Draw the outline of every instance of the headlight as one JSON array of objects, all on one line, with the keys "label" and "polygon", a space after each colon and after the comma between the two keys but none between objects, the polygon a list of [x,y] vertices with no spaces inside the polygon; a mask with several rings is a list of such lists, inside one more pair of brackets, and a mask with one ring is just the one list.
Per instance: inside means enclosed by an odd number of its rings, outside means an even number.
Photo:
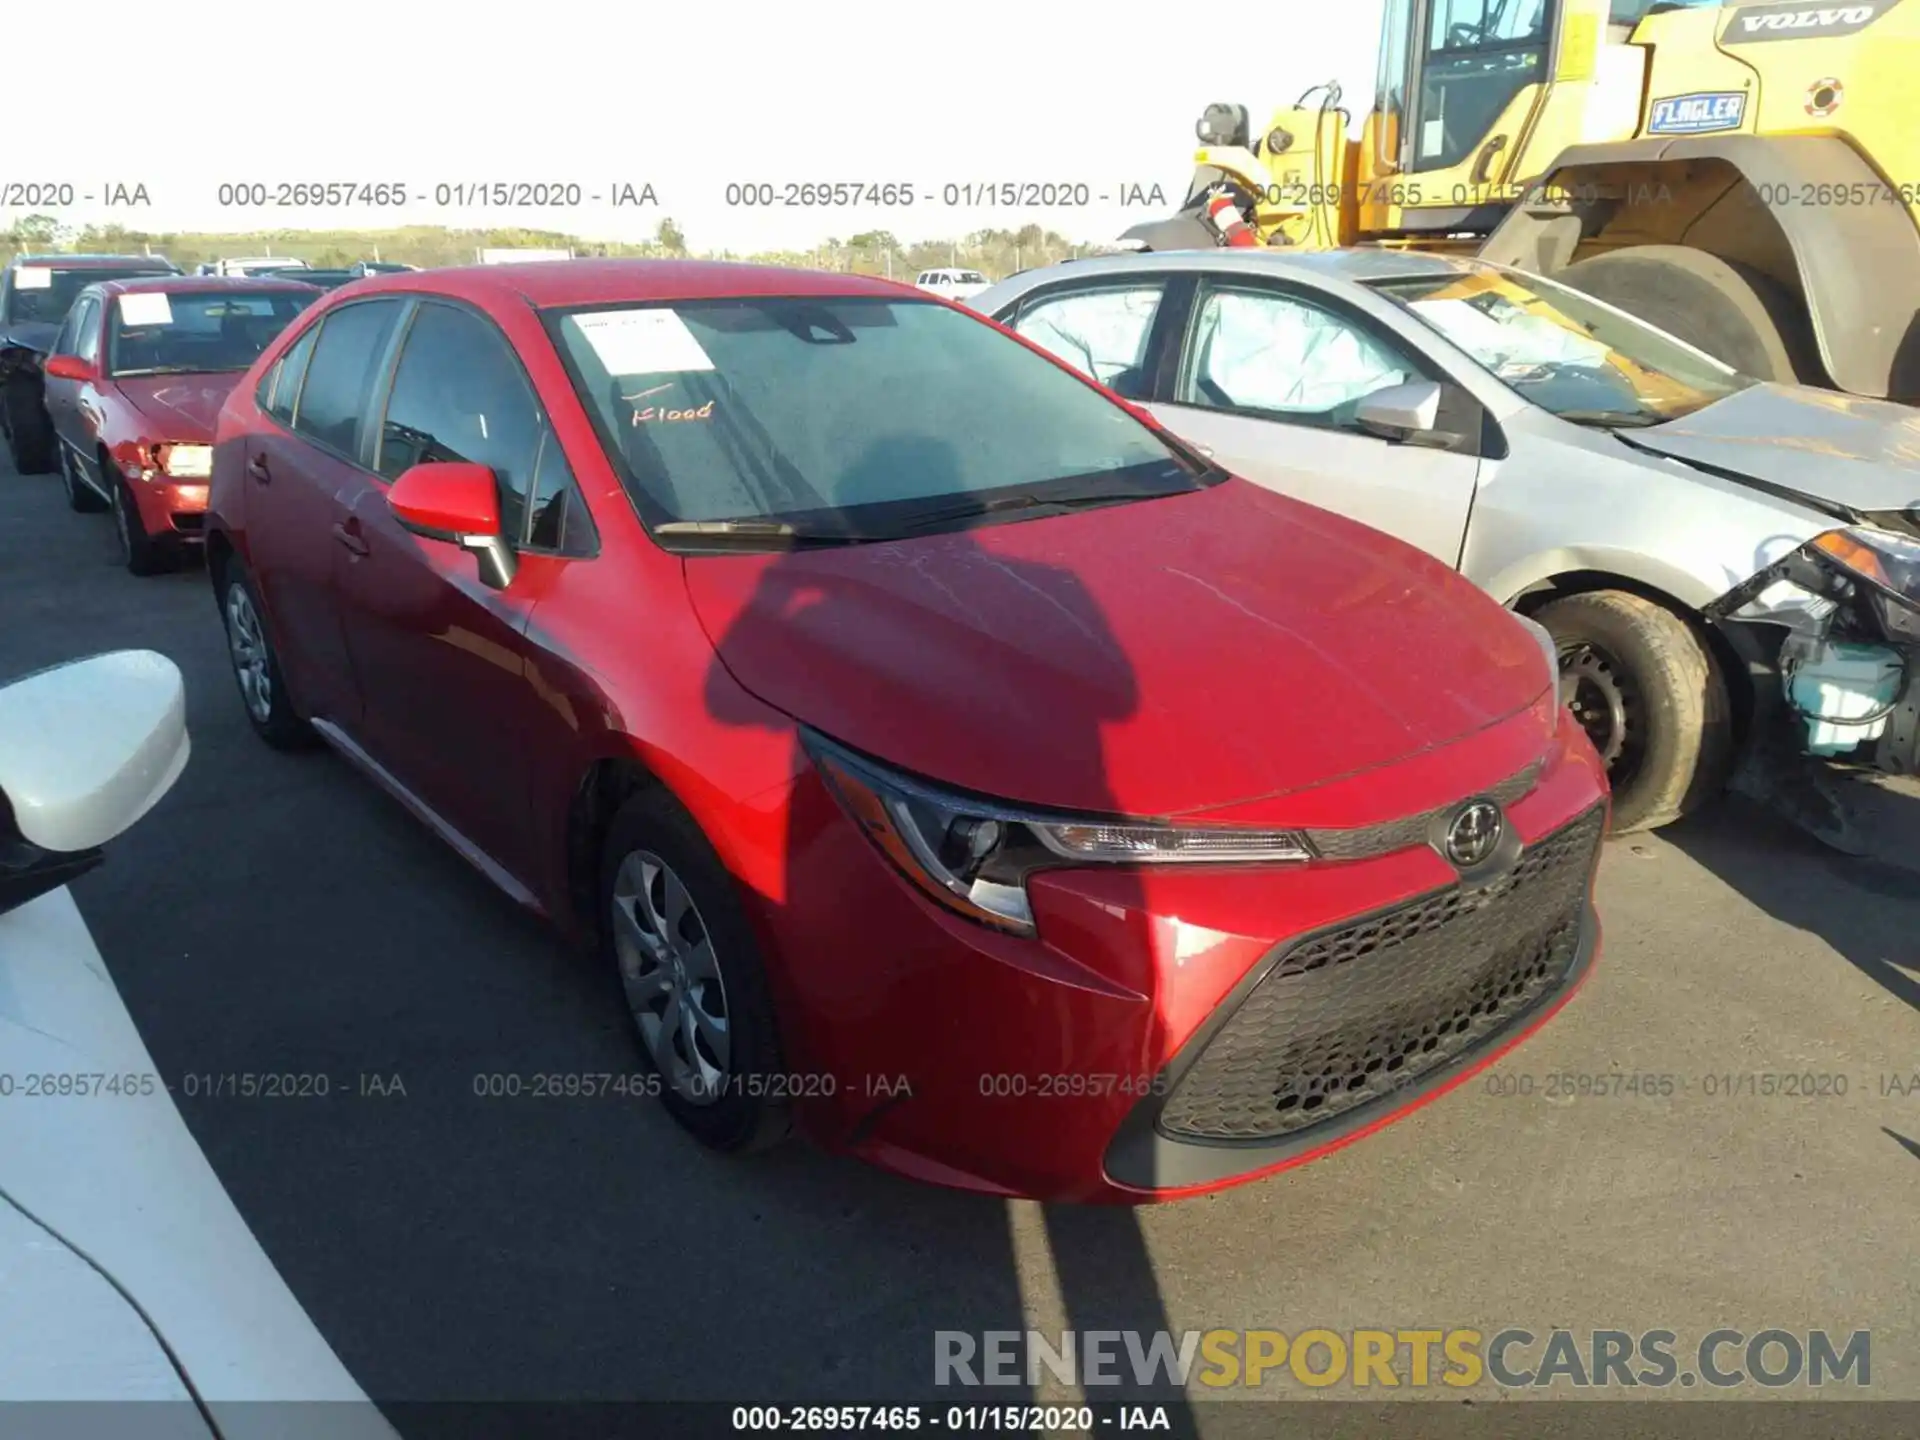
[{"label": "headlight", "polygon": [[835,796],[868,837],[909,881],[933,900],[970,919],[1012,933],[1031,936],[1036,929],[1024,882],[1035,871],[1093,864],[1305,862],[1313,857],[1306,840],[1295,832],[1044,813],[949,791],[892,769],[807,731],[805,745]]},{"label": "headlight", "polygon": [[211,472],[212,448],[206,445],[172,445],[157,447],[162,468],[168,476],[175,478],[208,478]]},{"label": "headlight", "polygon": [[1807,548],[1844,570],[1916,608],[1920,608],[1920,542],[1898,534],[1869,527],[1852,527],[1828,531],[1809,542]]},{"label": "headlight", "polygon": [[1547,685],[1559,695],[1561,687],[1561,677],[1558,642],[1546,628],[1528,617],[1512,612],[1516,620],[1532,634],[1542,651],[1546,667]]}]

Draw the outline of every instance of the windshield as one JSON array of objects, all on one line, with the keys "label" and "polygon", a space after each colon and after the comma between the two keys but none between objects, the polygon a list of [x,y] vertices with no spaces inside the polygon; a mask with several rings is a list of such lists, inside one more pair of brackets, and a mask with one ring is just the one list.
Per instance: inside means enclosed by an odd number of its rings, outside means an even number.
[{"label": "windshield", "polygon": [[128,293],[115,298],[108,352],[108,373],[114,376],[187,372],[197,373],[243,371],[319,294],[295,292],[248,292]]},{"label": "windshield", "polygon": [[1646,425],[1684,416],[1757,382],[1635,319],[1565,287],[1540,279],[1476,264],[1464,273],[1369,282],[1375,288],[1452,342],[1529,402],[1577,423]]},{"label": "windshield", "polygon": [[157,265],[120,267],[106,266],[79,268],[64,268],[30,265],[17,268],[13,273],[8,320],[14,323],[37,322],[56,324],[63,322],[79,292],[89,285],[101,282],[173,273]]},{"label": "windshield", "polygon": [[1137,499],[1197,489],[1214,478],[1202,464],[1176,453],[1128,411],[1070,373],[977,319],[933,302],[836,297],[747,299],[562,312],[551,323],[579,391],[648,523],[782,520],[804,534],[885,538],[922,529],[950,514],[956,525],[1020,499],[1066,505]]}]

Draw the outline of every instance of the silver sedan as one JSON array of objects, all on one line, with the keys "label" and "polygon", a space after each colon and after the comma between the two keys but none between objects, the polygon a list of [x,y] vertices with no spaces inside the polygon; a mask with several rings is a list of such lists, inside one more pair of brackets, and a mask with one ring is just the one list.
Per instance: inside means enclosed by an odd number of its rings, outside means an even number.
[{"label": "silver sedan", "polygon": [[1553,632],[1561,649],[1565,696],[1610,766],[1616,830],[1660,826],[1735,784],[1842,850],[1858,838],[1821,760],[1833,757],[1899,774],[1920,770],[1920,411],[1811,389],[1760,383],[1607,305],[1538,277],[1466,259],[1372,249],[1309,253],[1221,250],[1109,256],[1025,272],[976,296],[972,306],[1109,387],[1218,464],[1244,478],[1365,522],[1430,552]]}]

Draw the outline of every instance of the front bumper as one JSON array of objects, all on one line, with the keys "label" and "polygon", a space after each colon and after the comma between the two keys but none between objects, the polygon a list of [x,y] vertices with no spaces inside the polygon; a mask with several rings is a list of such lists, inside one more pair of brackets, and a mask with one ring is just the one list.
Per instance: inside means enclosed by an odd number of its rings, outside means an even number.
[{"label": "front bumper", "polygon": [[[1507,820],[1523,845],[1518,866],[1464,901],[1456,872],[1422,840],[1367,858],[1298,866],[1103,867],[1047,872],[1029,883],[1040,938],[998,935],[929,903],[898,878],[815,781],[804,782],[792,800],[785,899],[760,915],[801,1122],[821,1141],[902,1175],[980,1192],[1047,1200],[1124,1203],[1176,1198],[1250,1180],[1342,1146],[1466,1079],[1547,1020],[1590,969],[1599,937],[1590,897],[1606,799],[1604,771],[1578,728],[1564,724],[1531,789],[1507,806]],[[1459,911],[1438,948],[1418,938],[1293,975],[1288,958],[1422,906]],[[1302,1107],[1314,1084],[1329,1093],[1312,1125],[1283,1121],[1261,1132],[1245,1102],[1268,1084],[1268,1117],[1285,1115],[1270,1083],[1281,1068],[1294,1071]],[[1206,1133],[1203,1083],[1239,1096],[1241,1119]],[[1495,769],[1460,780],[1452,798],[1493,789],[1514,770],[1510,745]],[[1555,849],[1567,851],[1546,905],[1527,868]],[[1510,935],[1496,936],[1473,918],[1501,904],[1527,913]]]},{"label": "front bumper", "polygon": [[1599,924],[1590,900],[1590,876],[1604,828],[1605,808],[1598,807],[1534,844],[1508,879],[1477,893],[1451,887],[1279,946],[1258,964],[1159,1076],[1153,1093],[1132,1110],[1106,1153],[1106,1172],[1115,1183],[1139,1192],[1192,1191],[1253,1172],[1270,1172],[1336,1149],[1462,1082],[1546,1021],[1575,990],[1598,952]]},{"label": "front bumper", "polygon": [[150,481],[130,479],[126,482],[135,499],[141,524],[150,537],[180,543],[195,543],[201,540],[210,482],[206,479],[176,480],[163,478]]}]

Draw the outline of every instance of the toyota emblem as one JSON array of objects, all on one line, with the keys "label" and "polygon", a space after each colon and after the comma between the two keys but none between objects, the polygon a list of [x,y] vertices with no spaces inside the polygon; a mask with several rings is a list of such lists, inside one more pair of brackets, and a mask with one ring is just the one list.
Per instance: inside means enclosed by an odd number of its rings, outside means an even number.
[{"label": "toyota emblem", "polygon": [[1503,835],[1504,823],[1499,807],[1489,800],[1475,800],[1464,805],[1452,818],[1445,833],[1444,854],[1457,869],[1467,871],[1482,865],[1494,855]]}]

